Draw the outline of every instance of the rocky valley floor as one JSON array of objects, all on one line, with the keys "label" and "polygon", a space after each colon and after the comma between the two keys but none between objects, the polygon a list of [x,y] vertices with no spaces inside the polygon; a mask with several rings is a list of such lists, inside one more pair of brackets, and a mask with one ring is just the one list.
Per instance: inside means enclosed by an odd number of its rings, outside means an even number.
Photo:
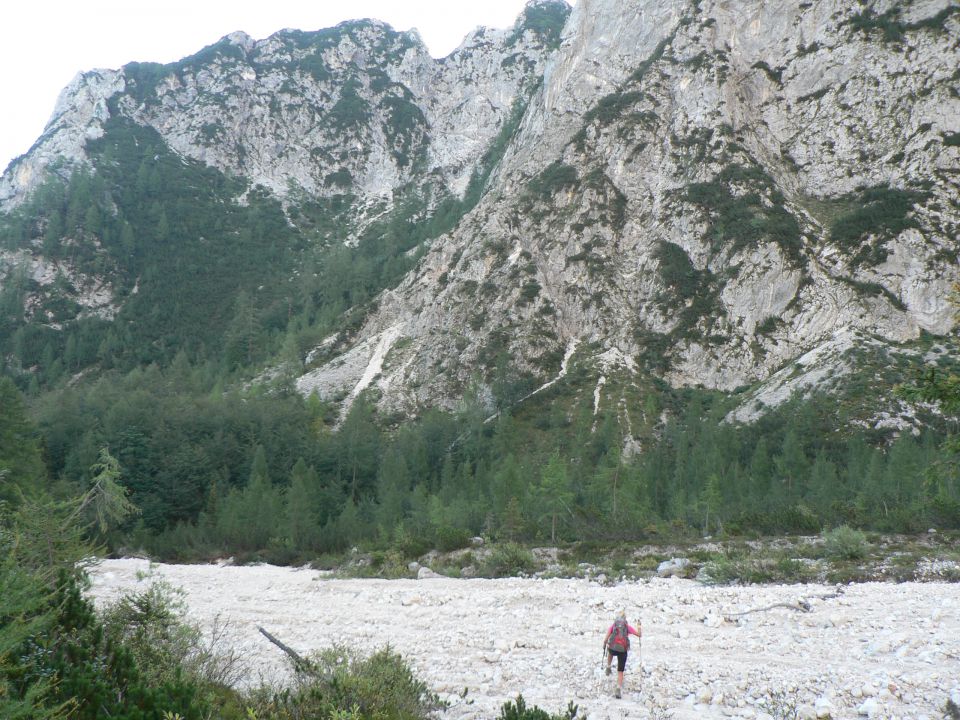
[{"label": "rocky valley floor", "polygon": [[[160,578],[183,590],[191,618],[210,628],[216,619],[228,623],[227,641],[244,652],[252,680],[281,681],[289,672],[285,655],[255,629],[260,625],[298,652],[307,653],[337,644],[370,649],[389,643],[450,706],[442,715],[447,720],[496,717],[502,704],[522,693],[526,701],[556,713],[572,701],[591,718],[797,718],[810,717],[939,718],[949,699],[960,704],[960,583],[870,583],[842,586],[791,585],[708,587],[687,579],[656,579],[607,585],[580,579],[432,579],[414,580],[329,579],[320,571],[269,566],[163,565],[137,559],[104,560],[93,570],[91,595],[101,604]],[[617,610],[623,608],[632,622],[643,620],[643,642],[630,651],[623,699],[614,699],[615,678],[601,672],[601,638]],[[801,600],[810,604],[808,612],[794,608]]]}]

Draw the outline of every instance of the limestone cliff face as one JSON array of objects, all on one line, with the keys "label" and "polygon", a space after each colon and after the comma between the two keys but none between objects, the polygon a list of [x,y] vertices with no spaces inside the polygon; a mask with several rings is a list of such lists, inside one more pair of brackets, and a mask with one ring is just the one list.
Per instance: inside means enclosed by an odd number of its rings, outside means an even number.
[{"label": "limestone cliff face", "polygon": [[[0,180],[0,211],[12,212],[51,176],[68,177],[75,169],[91,165],[87,144],[110,132],[111,122],[122,118],[153,129],[174,152],[266,189],[290,208],[332,198],[348,210],[336,220],[345,227],[337,236],[354,243],[367,224],[391,211],[399,202],[415,199],[427,212],[446,197],[462,197],[501,128],[541,80],[546,59],[554,52],[559,29],[536,22],[545,15],[563,21],[570,9],[562,0],[533,0],[511,28],[500,30],[476,29],[448,58],[433,59],[416,32],[399,33],[377,20],[354,21],[316,32],[282,31],[259,42],[238,31],[190,57],[168,65],[132,63],[119,70],[97,70],[79,74],[62,93],[45,132],[26,155],[13,162]],[[84,277],[76,268],[66,268],[78,286],[112,287],[108,277]],[[0,256],[0,284],[16,263]],[[28,263],[43,264],[42,250],[33,247]],[[87,305],[84,293],[71,298],[97,313],[102,304]]]},{"label": "limestone cliff face", "polygon": [[[434,240],[422,262],[396,287],[382,294],[358,330],[331,337],[308,355],[297,387],[348,401],[373,386],[386,406],[404,409],[454,404],[470,384],[490,387],[503,369],[544,385],[579,364],[627,374],[652,373],[676,385],[698,385],[727,390],[771,381],[753,397],[765,404],[843,372],[857,348],[887,347],[953,328],[949,291],[956,281],[960,206],[960,4],[953,0],[876,0],[853,4],[839,0],[579,0],[559,34],[568,7],[549,0],[533,0],[512,29],[473,32],[447,59],[432,59],[415,33],[398,33],[377,21],[357,21],[314,33],[286,31],[257,42],[239,32],[171,66],[132,63],[121,70],[84,73],[65,90],[45,134],[0,180],[0,208],[17,207],[49,173],[65,173],[87,162],[86,146],[120,118],[151,128],[179,155],[263,187],[282,201],[293,224],[302,205],[336,200],[348,209],[337,238],[355,243],[369,223],[413,196],[426,219],[445,197],[483,196],[452,232]],[[89,312],[110,317],[109,279],[70,277]],[[27,276],[47,277],[39,248],[31,248]]]},{"label": "limestone cliff face", "polygon": [[375,384],[388,404],[404,407],[455,400],[476,377],[490,378],[498,357],[507,354],[523,370],[545,381],[559,372],[562,360],[619,357],[624,369],[646,367],[673,383],[730,389],[764,380],[786,364],[825,344],[850,348],[868,336],[892,344],[952,328],[949,288],[956,281],[960,206],[960,7],[954,2],[890,3],[628,0],[579,0],[566,26],[563,40],[482,203],[449,235],[438,240],[419,268],[380,302],[357,337],[315,353],[298,387],[326,395]]},{"label": "limestone cliff face", "polygon": [[84,148],[87,141],[103,136],[103,125],[110,116],[107,100],[125,88],[122,72],[111,70],[95,70],[84,73],[79,73],[61,93],[43,134],[26,154],[14,160],[0,178],[0,210],[8,211],[23,202],[37,186],[43,182],[50,171],[82,163],[87,159]]},{"label": "limestone cliff face", "polygon": [[479,159],[521,93],[539,78],[548,49],[539,36],[507,30],[474,32],[449,58],[433,60],[416,34],[397,33],[377,21],[357,21],[315,34],[281,33],[258,43],[238,33],[217,44],[212,59],[185,61],[182,71],[165,76],[142,100],[137,93],[121,97],[120,110],[141,123],[155,127],[176,151],[225,171],[244,176],[284,197],[300,191],[314,197],[350,192],[365,201],[390,198],[404,184],[437,180],[447,190],[461,195]]},{"label": "limestone cliff face", "polygon": [[[462,195],[478,161],[514,106],[538,82],[554,43],[549,33],[526,25],[526,13],[508,30],[474,30],[448,58],[432,59],[416,32],[400,33],[377,21],[354,21],[316,32],[283,31],[258,42],[240,31],[174,64],[132,63],[118,71],[100,70],[80,74],[64,91],[41,139],[0,179],[0,208],[8,210],[23,201],[54,165],[69,166],[85,162],[85,141],[103,136],[105,122],[117,115],[156,129],[174,151],[251,181],[292,202],[304,194],[311,197],[351,193],[363,202],[390,201],[394,192],[407,183],[439,182],[442,191]],[[569,10],[562,2],[537,1],[526,12],[543,5],[563,14]]]}]

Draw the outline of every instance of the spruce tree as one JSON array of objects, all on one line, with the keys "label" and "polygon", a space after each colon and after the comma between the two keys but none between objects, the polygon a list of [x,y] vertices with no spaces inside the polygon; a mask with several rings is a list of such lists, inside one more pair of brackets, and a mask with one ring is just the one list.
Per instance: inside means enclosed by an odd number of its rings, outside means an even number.
[{"label": "spruce tree", "polygon": [[45,473],[35,429],[27,416],[26,408],[18,390],[10,378],[0,377],[0,501],[18,503],[20,493],[33,493],[39,490]]},{"label": "spruce tree", "polygon": [[307,465],[303,458],[299,458],[291,471],[290,485],[285,497],[286,533],[295,548],[300,551],[317,549],[319,534],[319,501],[319,482],[315,470]]},{"label": "spruce tree", "polygon": [[560,456],[559,451],[555,451],[550,457],[546,465],[541,471],[539,481],[534,495],[539,517],[549,522],[550,538],[552,543],[556,543],[557,529],[561,516],[570,513],[573,494],[570,489],[568,468],[565,462]]}]

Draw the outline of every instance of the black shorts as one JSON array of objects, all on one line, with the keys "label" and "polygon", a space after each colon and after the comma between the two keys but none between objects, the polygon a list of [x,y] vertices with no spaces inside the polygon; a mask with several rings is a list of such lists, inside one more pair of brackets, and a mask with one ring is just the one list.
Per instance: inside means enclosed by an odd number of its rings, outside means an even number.
[{"label": "black shorts", "polygon": [[617,650],[609,650],[610,655],[616,657],[617,661],[617,668],[618,672],[623,672],[625,669],[627,658],[627,651],[615,651]]}]

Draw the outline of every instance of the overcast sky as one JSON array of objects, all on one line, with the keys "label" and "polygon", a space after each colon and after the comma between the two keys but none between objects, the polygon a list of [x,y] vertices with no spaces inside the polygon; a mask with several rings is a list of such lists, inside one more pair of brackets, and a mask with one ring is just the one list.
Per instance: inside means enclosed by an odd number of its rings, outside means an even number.
[{"label": "overcast sky", "polygon": [[334,25],[346,19],[370,17],[386,21],[399,31],[416,27],[435,58],[449,54],[470,30],[479,25],[496,28],[510,27],[526,3],[521,0],[149,0],[6,0],[0,15],[0,165],[1,170],[15,157],[26,152],[43,130],[60,91],[78,71],[96,68],[117,68],[130,61],[171,62],[191,54],[231,32],[241,29],[258,40],[284,28],[314,30]]}]

